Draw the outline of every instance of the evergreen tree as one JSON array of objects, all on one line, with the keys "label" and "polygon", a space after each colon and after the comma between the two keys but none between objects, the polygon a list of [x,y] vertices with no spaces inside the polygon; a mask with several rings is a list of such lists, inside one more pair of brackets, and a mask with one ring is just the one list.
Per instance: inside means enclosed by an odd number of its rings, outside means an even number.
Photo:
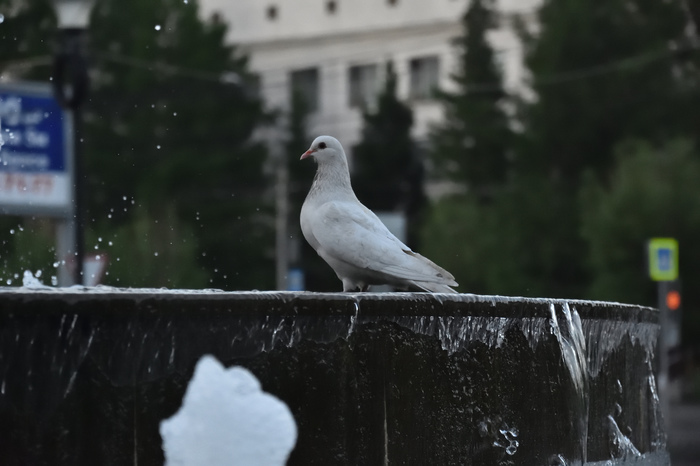
[{"label": "evergreen tree", "polygon": [[26,80],[43,80],[47,81],[51,73],[52,57],[53,52],[52,41],[56,31],[56,23],[51,0],[36,0],[28,2],[19,2],[12,0],[0,0],[0,12],[5,16],[0,28],[0,71],[5,79],[21,77]]},{"label": "evergreen tree", "polygon": [[[586,266],[589,246],[580,235],[581,223],[578,196],[581,174],[589,169],[602,176],[608,174],[613,162],[613,148],[619,141],[632,137],[642,137],[659,142],[673,135],[691,133],[699,115],[691,103],[698,90],[683,58],[671,49],[685,45],[687,20],[679,2],[656,2],[647,0],[591,2],[584,0],[546,1],[540,9],[537,33],[528,35],[527,28],[521,28],[525,49],[525,61],[530,71],[536,98],[522,105],[519,120],[525,128],[518,142],[515,173],[523,180],[529,180],[531,193],[539,191],[542,184],[561,208],[548,208],[553,199],[543,197],[523,212],[522,222],[510,231],[523,241],[517,249],[548,250],[552,252],[531,257],[527,268],[521,271],[536,278],[548,295],[559,295],[563,289],[571,296],[585,296],[590,271]],[[532,238],[525,234],[531,223],[539,223],[539,233]]]},{"label": "evergreen tree", "polygon": [[507,96],[501,85],[502,76],[494,60],[494,52],[487,40],[487,32],[496,26],[493,0],[473,0],[462,20],[464,33],[457,41],[459,56],[459,69],[453,78],[457,89],[453,92],[442,92],[438,94],[445,107],[445,120],[431,135],[431,153],[438,167],[457,181],[464,182],[482,196],[489,196],[494,187],[504,182],[508,169],[508,153],[513,141],[504,107]]},{"label": "evergreen tree", "polygon": [[414,142],[410,133],[413,122],[413,114],[411,109],[397,98],[396,93],[397,77],[390,62],[387,67],[385,86],[378,97],[376,112],[365,111],[361,142],[353,148],[353,185],[359,199],[369,208],[376,211],[403,211],[407,217],[408,242],[415,246],[417,221],[425,199],[423,188],[424,169]]},{"label": "evergreen tree", "polygon": [[[226,26],[217,20],[200,21],[196,1],[160,0],[145,2],[134,0],[96,2],[89,30],[93,84],[85,108],[84,151],[87,175],[88,227],[94,236],[110,237],[114,231],[143,231],[144,222],[171,224],[176,238],[161,238],[160,253],[141,258],[154,264],[131,264],[135,268],[154,270],[168,258],[178,258],[183,268],[197,267],[192,273],[165,265],[153,286],[202,286],[202,272],[209,276],[208,285],[225,289],[268,288],[273,284],[272,237],[269,201],[263,196],[267,182],[261,169],[267,153],[262,144],[253,142],[251,136],[256,127],[266,119],[260,100],[248,90],[254,81],[247,69],[247,60],[233,47],[224,44]],[[33,14],[27,21],[50,31],[55,23],[47,1],[41,0],[15,9],[20,13]],[[25,38],[32,50],[17,49],[16,55],[23,57],[46,53],[46,44],[32,26],[16,35]],[[122,286],[130,285],[128,267],[117,267],[121,276],[109,275]],[[30,76],[48,78],[51,68],[41,68]],[[14,20],[7,17],[0,32],[5,33]],[[183,254],[197,255],[190,260],[183,259]],[[132,240],[114,238],[115,249],[118,242]],[[161,231],[156,226],[148,231]]]},{"label": "evergreen tree", "polygon": [[571,234],[571,226],[560,219],[567,219],[573,202],[556,190],[556,186],[537,176],[517,176],[508,186],[494,191],[487,204],[474,192],[442,198],[431,206],[427,220],[422,230],[423,253],[454,274],[462,292],[536,297],[543,296],[563,298],[581,297],[585,294],[586,277],[582,275],[585,268],[574,261],[582,257],[576,248],[582,248],[576,230]]},{"label": "evergreen tree", "polygon": [[603,175],[613,164],[612,148],[620,141],[629,138],[644,138],[658,141],[692,132],[700,114],[695,102],[699,96],[696,75],[687,69],[685,55],[673,51],[685,49],[688,39],[687,28],[689,19],[678,1],[661,2],[650,0],[615,0],[605,1],[564,0],[545,2],[539,12],[539,25],[537,34],[530,34],[521,28],[526,53],[525,62],[531,73],[537,98],[523,107],[521,118],[525,128],[526,148],[518,154],[522,169],[545,174],[563,180],[563,186],[575,190],[582,172],[589,167]]},{"label": "evergreen tree", "polygon": [[642,141],[628,141],[617,145],[615,167],[607,182],[591,173],[585,177],[580,199],[582,215],[582,234],[590,246],[590,253],[587,262],[594,276],[589,289],[589,298],[657,306],[656,286],[648,277],[646,250],[647,241],[654,237],[672,237],[679,241],[679,272],[683,287],[683,307],[691,312],[684,312],[683,339],[685,343],[695,342],[700,331],[700,317],[695,311],[700,302],[700,289],[691,285],[700,280],[700,244],[697,240],[697,233],[700,229],[700,191],[696,183],[700,176],[700,157],[692,143],[685,139],[671,141],[658,146]]},{"label": "evergreen tree", "polygon": [[308,119],[310,112],[307,101],[298,89],[292,89],[290,97],[290,107],[287,120],[287,126],[288,138],[285,145],[286,161],[289,173],[289,192],[291,217],[298,220],[302,205],[313,179],[315,171],[299,161],[300,157],[308,148],[312,139],[307,133]]},{"label": "evergreen tree", "polygon": [[265,251],[272,242],[272,231],[269,226],[270,205],[262,196],[266,183],[261,169],[266,155],[263,145],[251,142],[252,133],[264,117],[261,102],[245,90],[252,78],[246,71],[246,58],[224,43],[226,26],[215,19],[203,22],[199,19],[196,2],[161,0],[146,2],[129,0],[98,2],[91,21],[93,49],[96,53],[98,70],[89,106],[86,154],[89,162],[91,211],[96,218],[114,210],[112,221],[123,213],[124,201],[143,205],[154,220],[164,221],[172,204],[182,221],[193,228],[199,245],[199,262],[211,276],[210,285],[224,289],[267,288],[272,285],[272,258]]}]

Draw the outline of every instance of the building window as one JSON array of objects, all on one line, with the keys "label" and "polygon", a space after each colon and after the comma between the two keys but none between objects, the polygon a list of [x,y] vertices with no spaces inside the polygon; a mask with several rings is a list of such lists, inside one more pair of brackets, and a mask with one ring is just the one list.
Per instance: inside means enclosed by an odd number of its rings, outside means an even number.
[{"label": "building window", "polygon": [[329,14],[333,14],[336,12],[337,8],[337,4],[335,0],[328,0],[326,4],[327,13]]},{"label": "building window", "polygon": [[428,99],[433,97],[433,93],[437,89],[439,81],[439,60],[437,56],[427,56],[410,60],[410,97],[414,99]]},{"label": "building window", "polygon": [[376,104],[377,96],[379,91],[378,80],[377,65],[367,65],[353,66],[349,68],[349,107],[372,108]]},{"label": "building window", "polygon": [[275,5],[272,5],[268,6],[267,11],[266,10],[268,20],[272,21],[276,20],[278,12],[277,13],[277,8]]},{"label": "building window", "polygon": [[319,72],[317,68],[309,68],[291,72],[290,80],[291,82],[291,91],[300,93],[306,103],[308,111],[316,111],[319,107]]}]

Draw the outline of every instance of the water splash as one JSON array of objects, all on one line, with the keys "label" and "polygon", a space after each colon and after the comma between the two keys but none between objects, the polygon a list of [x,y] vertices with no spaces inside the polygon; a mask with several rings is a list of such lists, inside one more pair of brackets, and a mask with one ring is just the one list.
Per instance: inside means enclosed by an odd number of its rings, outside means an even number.
[{"label": "water splash", "polygon": [[590,376],[596,377],[608,356],[617,348],[619,348],[623,340],[627,338],[634,344],[642,346],[647,354],[647,359],[653,359],[659,330],[658,324],[646,322],[633,323],[606,319],[587,319],[583,324],[584,334],[586,335]]},{"label": "water splash", "polygon": [[[499,415],[493,418],[486,417],[477,424],[477,431],[482,438],[488,440],[491,446],[497,448],[502,459],[514,456],[517,452],[520,443],[518,439],[519,431],[516,427],[505,422]],[[510,462],[501,463],[500,460],[498,464],[514,464]]]},{"label": "water splash", "polygon": [[498,440],[497,445],[504,448],[506,455],[512,456],[516,453],[519,445],[519,441],[517,439],[519,432],[516,427],[509,427],[506,423],[499,429],[499,433],[503,436],[503,441]]},{"label": "water splash", "polygon": [[582,462],[586,463],[587,455],[588,409],[589,404],[588,391],[589,376],[585,338],[579,315],[575,308],[571,309],[567,302],[560,307],[561,314],[557,313],[555,304],[550,305],[551,319],[550,317],[551,331],[556,337],[560,347],[562,358],[568,370],[577,399],[575,416],[577,435],[581,442],[580,449]]},{"label": "water splash", "polygon": [[625,460],[630,457],[636,458],[641,457],[641,453],[634,445],[630,439],[621,432],[612,415],[607,416],[608,426],[608,432],[610,443],[610,454],[612,458],[621,459]]},{"label": "water splash", "polygon": [[32,272],[28,270],[25,270],[23,276],[23,287],[28,288],[34,289],[39,288],[50,288],[44,284],[38,279],[41,275],[41,271],[37,271],[36,275],[32,274]]},{"label": "water splash", "polygon": [[653,408],[652,413],[652,435],[651,444],[653,448],[660,451],[665,450],[667,446],[667,440],[665,432],[661,405],[657,389],[656,380],[653,370],[652,363],[652,359],[648,358],[647,361],[647,367],[648,373],[647,380],[650,393],[652,400],[652,404]]}]

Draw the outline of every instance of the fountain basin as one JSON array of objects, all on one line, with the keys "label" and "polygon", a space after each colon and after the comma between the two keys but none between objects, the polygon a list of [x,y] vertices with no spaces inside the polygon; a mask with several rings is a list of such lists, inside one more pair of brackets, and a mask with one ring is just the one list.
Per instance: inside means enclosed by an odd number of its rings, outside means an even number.
[{"label": "fountain basin", "polygon": [[264,390],[288,404],[298,427],[298,437],[288,465],[432,464],[478,465],[669,464],[654,374],[654,355],[659,316],[654,309],[615,303],[419,293],[362,294],[135,290],[97,287],[93,289],[7,288],[0,291],[0,455],[4,464],[164,464],[159,422],[177,412],[196,363],[204,355],[213,355],[226,366],[243,366],[256,376]]}]

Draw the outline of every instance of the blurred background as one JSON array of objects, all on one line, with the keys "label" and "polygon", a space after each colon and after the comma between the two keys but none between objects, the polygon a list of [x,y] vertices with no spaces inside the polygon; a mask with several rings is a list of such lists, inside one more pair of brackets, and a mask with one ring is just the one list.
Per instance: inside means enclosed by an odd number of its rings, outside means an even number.
[{"label": "blurred background", "polygon": [[[312,162],[297,160],[318,134],[337,136],[349,155],[355,191],[362,202],[380,214],[407,243],[456,275],[460,292],[609,300],[657,306],[657,289],[648,272],[646,246],[651,237],[669,237],[678,239],[682,304],[681,342],[671,369],[687,375],[684,390],[700,398],[700,371],[695,369],[700,345],[700,92],[700,4],[689,0],[470,0],[235,0],[97,0],[91,10],[85,50],[90,87],[82,108],[83,122],[79,140],[84,166],[85,255],[107,257],[100,283],[125,287],[216,288],[227,290],[299,289],[339,292],[341,283],[302,238],[297,216],[316,169]],[[48,0],[0,0],[0,84],[21,81],[52,82],[59,39],[54,5]],[[49,285],[65,259],[57,256],[55,222],[47,217],[0,215],[0,278],[2,286],[21,286],[24,270]],[[12,136],[1,125],[4,141]]]}]

